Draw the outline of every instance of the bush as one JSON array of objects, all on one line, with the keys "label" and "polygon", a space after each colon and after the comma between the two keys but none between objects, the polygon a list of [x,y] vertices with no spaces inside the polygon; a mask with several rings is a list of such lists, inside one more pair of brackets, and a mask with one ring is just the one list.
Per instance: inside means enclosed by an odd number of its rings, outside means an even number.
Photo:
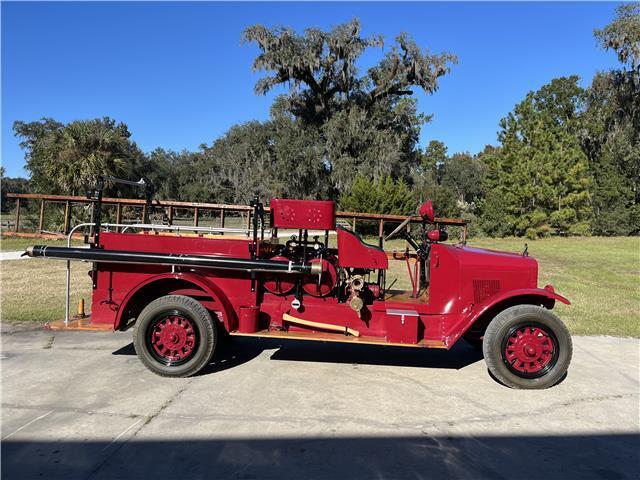
[{"label": "bush", "polygon": [[[401,179],[395,181],[389,176],[383,176],[377,179],[372,179],[359,175],[354,180],[350,192],[340,196],[339,202],[341,210],[355,212],[361,212],[398,215],[412,215],[416,209],[416,202],[412,192],[405,181]],[[377,234],[378,223],[364,221],[358,224],[357,231],[362,234]]]},{"label": "bush", "polygon": [[383,176],[377,179],[371,179],[358,175],[355,179],[349,193],[341,195],[339,201],[341,209],[345,211],[400,215],[409,215],[414,213],[416,206],[414,197],[406,182],[401,179],[395,181],[389,176]]}]

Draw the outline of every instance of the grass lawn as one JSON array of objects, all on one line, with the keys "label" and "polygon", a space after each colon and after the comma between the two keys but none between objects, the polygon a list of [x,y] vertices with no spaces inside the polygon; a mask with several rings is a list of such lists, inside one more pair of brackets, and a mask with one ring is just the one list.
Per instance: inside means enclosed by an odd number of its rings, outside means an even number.
[{"label": "grass lawn", "polygon": [[[27,321],[44,322],[64,319],[65,307],[66,261],[57,260],[23,259],[19,260],[2,261],[0,266],[1,302],[2,321]],[[71,293],[71,312],[75,314],[79,298],[84,298],[88,310],[90,310],[91,292],[91,281],[87,274],[91,267],[88,263],[72,262]]]},{"label": "grass lawn", "polygon": [[[35,245],[67,246],[67,238],[54,239],[20,237],[10,236],[4,236],[0,236],[0,251],[23,251],[28,246]],[[72,240],[72,245],[83,245],[82,240],[76,240]]]},{"label": "grass lawn", "polygon": [[[569,239],[545,239],[529,243],[529,253],[539,260],[539,284],[543,286],[548,283],[553,284],[557,292],[567,297],[573,303],[569,306],[559,304],[556,311],[567,323],[573,333],[587,335],[602,334],[640,337],[640,237],[608,238],[592,237]],[[498,247],[521,251],[523,240],[508,239],[497,243],[487,240],[477,242],[478,246],[493,248]]]},{"label": "grass lawn", "polygon": [[[552,283],[557,291],[571,300],[572,306],[556,304],[556,313],[567,323],[573,334],[590,335],[602,334],[640,337],[640,238],[592,238],[556,238],[531,241],[522,239],[474,239],[468,243],[474,246],[517,252],[521,252],[526,241],[529,245],[529,254],[539,261],[539,286]],[[33,321],[42,322],[64,318],[65,261],[33,259],[29,260],[2,261],[0,270],[2,313],[3,321]],[[89,264],[74,262],[72,270],[72,312],[81,296],[90,305],[91,291],[90,280],[86,273],[90,268]],[[392,262],[388,278],[390,283],[396,275],[399,279],[394,288],[409,288],[404,262]],[[22,239],[2,239],[3,250],[18,250],[35,241]],[[396,240],[385,245],[386,249],[403,248],[404,242]],[[16,247],[6,248],[4,242],[15,242]]]}]

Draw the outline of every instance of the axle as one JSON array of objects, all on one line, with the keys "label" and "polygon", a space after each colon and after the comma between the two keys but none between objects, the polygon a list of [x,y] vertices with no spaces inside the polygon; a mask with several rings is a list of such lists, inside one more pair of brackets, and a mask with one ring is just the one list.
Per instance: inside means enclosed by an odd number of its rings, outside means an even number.
[{"label": "axle", "polygon": [[253,272],[290,273],[320,275],[322,268],[320,263],[301,264],[292,262],[268,260],[236,258],[185,254],[141,252],[137,251],[129,251],[59,247],[36,245],[27,248],[24,255],[35,257],[110,263],[143,264],[195,267]]}]

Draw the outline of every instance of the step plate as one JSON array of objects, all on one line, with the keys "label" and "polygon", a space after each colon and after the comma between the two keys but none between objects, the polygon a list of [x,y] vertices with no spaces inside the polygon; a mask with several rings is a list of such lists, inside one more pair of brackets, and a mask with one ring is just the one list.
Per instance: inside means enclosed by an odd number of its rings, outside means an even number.
[{"label": "step plate", "polygon": [[81,319],[71,319],[66,326],[64,320],[60,320],[51,322],[47,322],[44,326],[44,330],[71,330],[94,331],[113,331],[113,323],[92,323],[90,315]]}]

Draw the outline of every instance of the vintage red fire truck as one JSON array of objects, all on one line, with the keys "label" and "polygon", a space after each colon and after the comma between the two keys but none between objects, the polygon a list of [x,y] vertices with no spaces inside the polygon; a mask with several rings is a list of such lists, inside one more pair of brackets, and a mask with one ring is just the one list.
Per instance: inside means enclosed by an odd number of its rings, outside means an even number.
[{"label": "vintage red fire truck", "polygon": [[[257,201],[253,202],[253,235],[243,238],[185,236],[101,231],[99,200],[89,248],[37,246],[27,248],[28,256],[92,262],[93,268],[92,322],[109,324],[116,330],[132,329],[135,349],[142,363],[157,375],[182,378],[197,373],[210,362],[224,333],[231,335],[375,345],[449,349],[462,339],[483,350],[486,365],[495,378],[509,387],[532,389],[551,387],[563,379],[571,359],[572,345],[566,326],[551,310],[556,302],[570,303],[549,285],[538,288],[538,262],[526,254],[514,254],[443,243],[448,238],[443,224],[435,223],[432,202],[420,206],[421,227],[419,239],[407,234],[408,217],[390,236],[403,235],[409,246],[404,252],[387,252],[378,246],[365,243],[356,233],[336,225],[335,207],[332,201],[274,199],[270,201],[270,235],[265,235],[265,208]],[[395,290],[385,282],[390,261],[407,261],[413,288],[407,291]],[[284,241],[277,233],[292,229],[293,234]],[[337,240],[334,247],[329,245],[330,232]]]}]

